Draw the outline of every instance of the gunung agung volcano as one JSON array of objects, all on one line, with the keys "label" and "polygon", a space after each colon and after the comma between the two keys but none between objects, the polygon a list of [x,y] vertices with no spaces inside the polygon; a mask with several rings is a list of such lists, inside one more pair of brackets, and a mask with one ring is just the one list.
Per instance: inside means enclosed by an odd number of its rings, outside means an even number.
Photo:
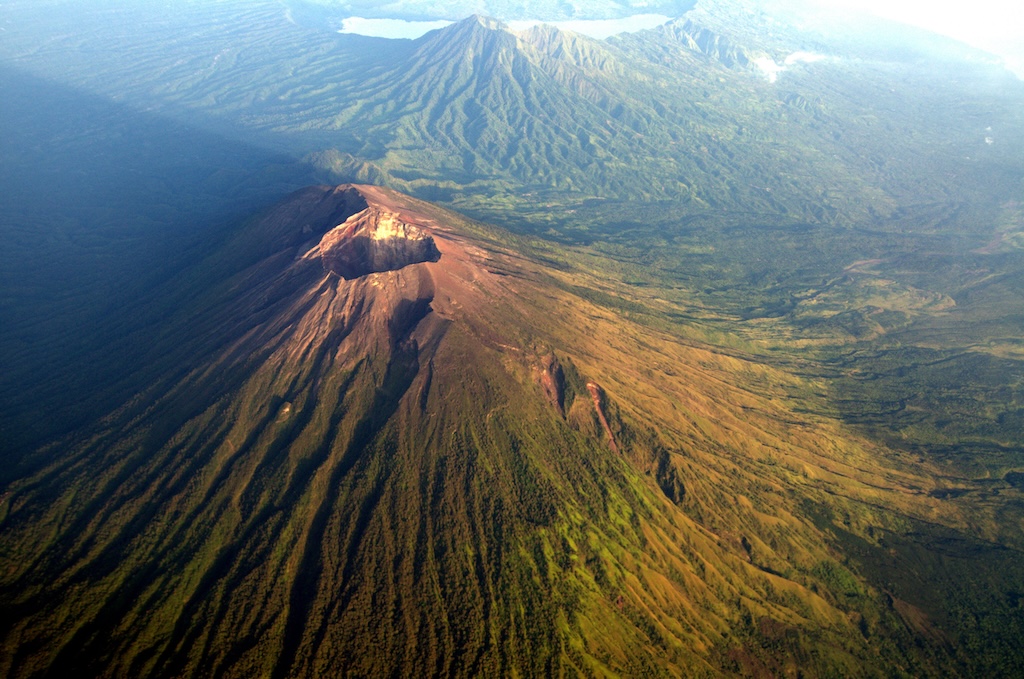
[{"label": "gunung agung volcano", "polygon": [[[938,631],[923,652],[895,643],[928,622],[848,569],[817,515],[840,513],[860,522],[865,501],[876,507],[872,521],[907,521],[939,511],[926,478],[896,469],[884,451],[790,405],[799,380],[762,365],[691,346],[573,295],[573,275],[541,263],[526,243],[431,205],[377,187],[307,188],[255,220],[197,267],[216,269],[240,251],[260,252],[256,262],[215,287],[196,310],[170,321],[153,353],[169,357],[145,391],[102,421],[39,453],[41,470],[9,487],[4,498],[3,599],[8,615],[3,669],[9,677],[77,671],[102,676],[321,676],[325,674],[701,673],[868,673],[898,664],[910,672],[931,668],[946,650]],[[182,373],[179,351],[195,357]]]},{"label": "gunung agung volcano", "polygon": [[338,34],[331,3],[284,0],[159,3],[12,0],[3,4],[0,120],[9,131],[0,163],[0,677],[640,676],[1008,676],[1024,665],[1024,357],[1019,333],[1024,312],[1024,84],[982,54],[905,26],[807,14],[802,0],[703,0],[678,4],[682,16],[654,29],[597,40],[545,25],[518,31],[497,20],[472,16],[408,42]]}]

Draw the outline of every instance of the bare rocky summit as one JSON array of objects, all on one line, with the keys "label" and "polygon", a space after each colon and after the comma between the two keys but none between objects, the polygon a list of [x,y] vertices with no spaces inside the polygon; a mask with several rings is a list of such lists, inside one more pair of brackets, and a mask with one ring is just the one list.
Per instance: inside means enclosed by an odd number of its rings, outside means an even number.
[{"label": "bare rocky summit", "polygon": [[372,273],[398,270],[412,264],[438,261],[441,255],[432,237],[424,228],[404,220],[401,215],[380,207],[369,206],[364,210],[351,216],[343,223],[325,234],[320,244],[321,257],[325,268],[346,279],[354,279]]}]

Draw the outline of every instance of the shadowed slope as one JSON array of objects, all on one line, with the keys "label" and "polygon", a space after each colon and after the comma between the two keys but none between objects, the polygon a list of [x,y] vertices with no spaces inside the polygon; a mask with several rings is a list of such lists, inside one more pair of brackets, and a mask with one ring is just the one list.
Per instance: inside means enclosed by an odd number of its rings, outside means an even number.
[{"label": "shadowed slope", "polygon": [[[0,672],[7,676],[256,676],[399,675],[708,674],[804,672],[808,676],[870,672],[892,665],[917,673],[947,652],[940,642],[915,649],[898,612],[841,562],[805,509],[825,503],[855,531],[925,515],[959,525],[928,492],[928,481],[883,464],[887,453],[851,437],[829,420],[796,414],[787,405],[796,393],[813,400],[809,385],[771,369],[685,345],[566,293],[571,274],[545,268],[509,248],[508,237],[423,203],[375,187],[308,188],[254,222],[192,273],[215,271],[246,253],[258,263],[210,289],[155,339],[153,359],[163,376],[109,418],[34,455],[39,471],[6,487],[0,509],[0,602],[3,612]],[[324,268],[324,249],[336,231],[371,216],[433,241],[440,257],[346,280]]]}]

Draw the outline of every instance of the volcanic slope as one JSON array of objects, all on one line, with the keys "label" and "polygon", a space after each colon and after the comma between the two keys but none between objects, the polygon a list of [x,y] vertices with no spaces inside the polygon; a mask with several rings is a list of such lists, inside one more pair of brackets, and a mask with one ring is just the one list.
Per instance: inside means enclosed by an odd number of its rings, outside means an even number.
[{"label": "volcanic slope", "polygon": [[925,615],[863,581],[831,538],[830,516],[866,550],[882,552],[871,531],[920,519],[962,529],[964,520],[929,494],[935,483],[900,468],[889,453],[814,412],[821,388],[769,367],[681,342],[575,296],[572,274],[544,263],[527,243],[387,189],[347,185],[304,189],[252,222],[176,284],[195,291],[195,303],[169,317],[152,343],[151,366],[136,397],[101,421],[26,457],[0,504],[0,674],[7,676],[115,676],[554,675],[707,676],[803,672],[803,676],[940,673],[962,662]]},{"label": "volcanic slope", "polygon": [[[681,215],[728,212],[779,215],[798,222],[850,224],[883,221],[915,205],[986,198],[994,187],[1014,192],[1018,179],[1004,172],[1020,155],[1020,82],[992,65],[939,65],[882,52],[849,52],[848,38],[797,29],[793,13],[770,12],[751,1],[703,0],[676,21],[656,29],[599,41],[546,26],[517,32],[495,20],[473,16],[414,40],[384,40],[295,26],[278,2],[227,0],[218,4],[190,2],[190,13],[149,5],[119,10],[118,22],[91,7],[63,7],[59,14],[32,3],[16,3],[0,54],[6,64],[118,100],[313,161],[324,179],[384,184],[506,225],[530,216],[528,227],[542,234],[551,217],[530,212],[538,203],[570,209],[589,200],[673,203]],[[914,41],[889,26],[885,42],[899,55]],[[755,64],[775,62],[781,70],[773,83]],[[990,148],[984,142],[986,126],[996,130],[998,142]],[[786,59],[803,52],[812,61],[786,64]]]}]

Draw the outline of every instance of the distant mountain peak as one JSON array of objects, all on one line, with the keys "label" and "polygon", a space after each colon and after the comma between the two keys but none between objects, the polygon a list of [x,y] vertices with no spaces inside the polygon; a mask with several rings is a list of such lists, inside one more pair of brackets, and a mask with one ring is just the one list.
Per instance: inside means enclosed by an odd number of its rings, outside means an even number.
[{"label": "distant mountain peak", "polygon": [[681,43],[687,48],[719,61],[728,67],[745,67],[750,65],[753,60],[748,50],[726,37],[695,23],[691,19],[684,17],[667,23],[655,30]]},{"label": "distant mountain peak", "polygon": [[512,49],[516,46],[516,38],[508,28],[498,20],[480,15],[473,15],[440,30],[430,32],[420,39],[419,53],[423,55],[432,55],[433,60],[456,63],[476,54]]},{"label": "distant mountain peak", "polygon": [[481,31],[494,31],[509,32],[508,26],[495,18],[480,14],[473,14],[439,31],[440,34],[453,35],[457,35],[461,34],[468,35]]},{"label": "distant mountain peak", "polygon": [[464,22],[477,25],[490,30],[508,30],[508,27],[500,21],[494,18],[480,14],[473,14],[464,21]]}]

